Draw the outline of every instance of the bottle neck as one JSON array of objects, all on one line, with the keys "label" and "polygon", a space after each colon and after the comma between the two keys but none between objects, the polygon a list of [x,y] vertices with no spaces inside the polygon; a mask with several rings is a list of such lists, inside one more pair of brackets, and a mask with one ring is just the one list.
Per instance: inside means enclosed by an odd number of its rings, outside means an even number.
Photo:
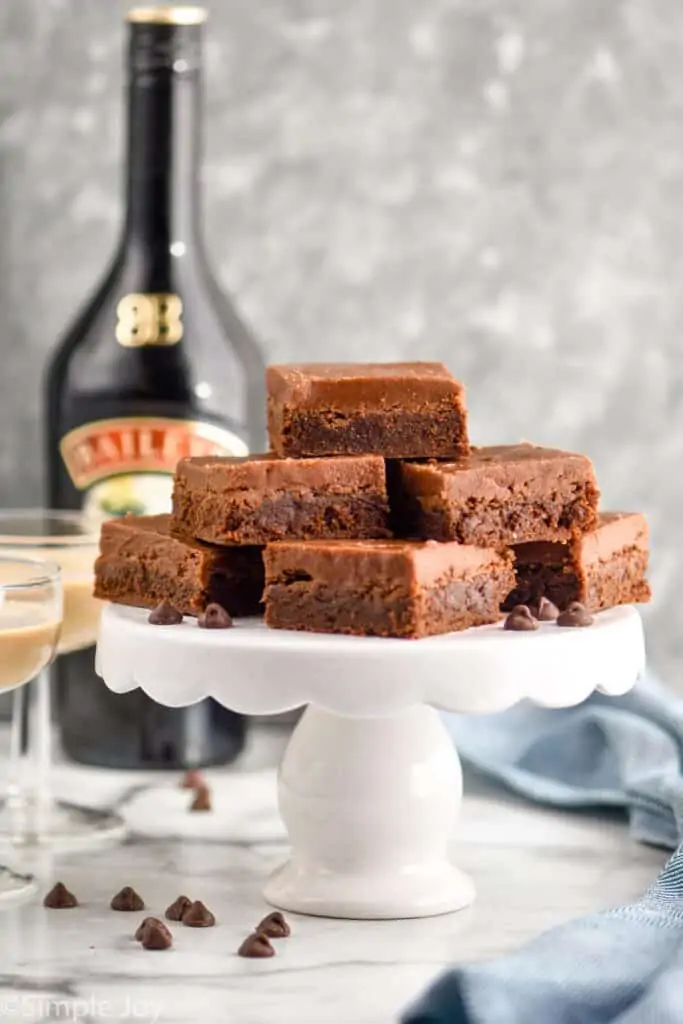
[{"label": "bottle neck", "polygon": [[126,205],[126,241],[159,253],[184,252],[199,245],[200,217],[199,173],[200,169],[202,100],[199,65],[190,66],[181,54],[170,60],[164,50],[165,61],[150,62],[148,50],[143,50],[134,36],[132,41],[128,98],[128,113]]}]

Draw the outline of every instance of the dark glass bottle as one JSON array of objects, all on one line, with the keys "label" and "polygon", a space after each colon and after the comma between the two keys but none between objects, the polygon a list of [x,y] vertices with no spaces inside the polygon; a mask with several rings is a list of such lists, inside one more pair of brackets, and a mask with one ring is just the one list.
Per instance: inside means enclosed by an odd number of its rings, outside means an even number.
[{"label": "dark glass bottle", "polygon": [[[207,13],[201,8],[151,7],[129,13],[127,192],[125,224],[120,244],[103,280],[57,349],[47,373],[47,451],[50,505],[57,508],[84,508],[94,516],[155,513],[169,509],[172,473],[179,457],[188,454],[241,454],[262,447],[263,367],[260,351],[236,312],[216,286],[201,239],[199,181],[201,146],[201,31]],[[95,675],[93,649],[60,658],[56,666],[61,734],[66,752],[79,762],[120,767],[186,767],[232,760],[244,745],[244,720],[209,700],[188,709],[168,709],[155,704],[140,691],[114,696]]]}]

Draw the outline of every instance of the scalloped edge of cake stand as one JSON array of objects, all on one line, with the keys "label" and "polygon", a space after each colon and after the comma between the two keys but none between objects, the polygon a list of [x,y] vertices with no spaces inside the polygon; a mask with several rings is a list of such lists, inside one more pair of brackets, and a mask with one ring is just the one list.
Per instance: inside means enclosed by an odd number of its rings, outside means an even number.
[{"label": "scalloped edge of cake stand", "polygon": [[500,711],[526,697],[544,706],[562,707],[581,702],[596,688],[614,696],[628,690],[643,669],[645,653],[642,625],[638,610],[626,605],[597,614],[592,628],[565,630],[546,622],[536,632],[507,632],[498,624],[415,641],[269,630],[261,620],[236,620],[235,629],[208,631],[188,619],[178,626],[150,626],[146,610],[110,605],[103,610],[96,662],[110,689],[123,693],[138,686],[159,703],[182,707],[209,696],[244,714],[274,714],[310,703],[342,715],[385,715],[422,703],[459,713],[486,713]]}]

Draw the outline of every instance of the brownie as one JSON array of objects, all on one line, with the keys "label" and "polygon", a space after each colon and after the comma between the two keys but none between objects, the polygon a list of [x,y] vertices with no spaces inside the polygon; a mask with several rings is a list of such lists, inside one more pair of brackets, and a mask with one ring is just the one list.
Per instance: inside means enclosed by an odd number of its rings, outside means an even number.
[{"label": "brownie", "polygon": [[309,364],[272,366],[267,369],[268,423],[271,449],[279,456],[300,457],[353,454],[375,454],[388,458],[457,457],[469,451],[465,390],[442,363],[409,362],[380,364]]},{"label": "brownie", "polygon": [[178,465],[174,484],[172,530],[180,534],[219,544],[263,544],[272,540],[295,538],[385,538],[390,536],[384,460],[377,456],[357,456],[303,460],[279,459],[272,455],[258,455],[247,458],[200,457],[184,459]]},{"label": "brownie", "polygon": [[515,581],[510,554],[452,543],[391,541],[329,541],[277,542],[266,546],[264,557],[266,568],[266,623],[274,628],[388,637],[415,638],[454,631],[499,620],[500,604]]},{"label": "brownie", "polygon": [[504,608],[510,608],[517,604],[536,605],[541,596],[545,596],[563,611],[571,602],[578,601],[593,612],[620,604],[643,603],[650,601],[650,588],[646,578],[649,552],[648,527],[644,515],[637,513],[606,513],[599,513],[597,528],[566,543],[539,542],[519,544],[513,547],[516,575],[516,586],[505,601]]},{"label": "brownie", "polygon": [[100,554],[95,564],[95,597],[122,604],[152,608],[164,600],[184,614],[197,616],[211,602],[219,603],[233,616],[245,616],[259,613],[264,579],[262,549],[257,547],[219,548],[198,542],[182,540],[170,534],[170,515],[113,518],[101,525]]},{"label": "brownie", "polygon": [[595,523],[599,494],[591,461],[583,455],[525,444],[476,448],[466,457],[452,462],[404,463],[391,476],[392,521],[397,534],[492,547],[536,540],[568,540],[573,534],[591,529]]}]

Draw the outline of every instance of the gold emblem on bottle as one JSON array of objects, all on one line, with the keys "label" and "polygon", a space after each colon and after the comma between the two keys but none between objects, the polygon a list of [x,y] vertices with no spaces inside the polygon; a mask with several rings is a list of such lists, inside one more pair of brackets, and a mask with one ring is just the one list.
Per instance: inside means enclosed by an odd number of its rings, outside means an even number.
[{"label": "gold emblem on bottle", "polygon": [[130,293],[122,298],[117,305],[116,339],[123,347],[168,346],[176,344],[183,336],[182,310],[183,306],[180,297],[171,293]]}]

